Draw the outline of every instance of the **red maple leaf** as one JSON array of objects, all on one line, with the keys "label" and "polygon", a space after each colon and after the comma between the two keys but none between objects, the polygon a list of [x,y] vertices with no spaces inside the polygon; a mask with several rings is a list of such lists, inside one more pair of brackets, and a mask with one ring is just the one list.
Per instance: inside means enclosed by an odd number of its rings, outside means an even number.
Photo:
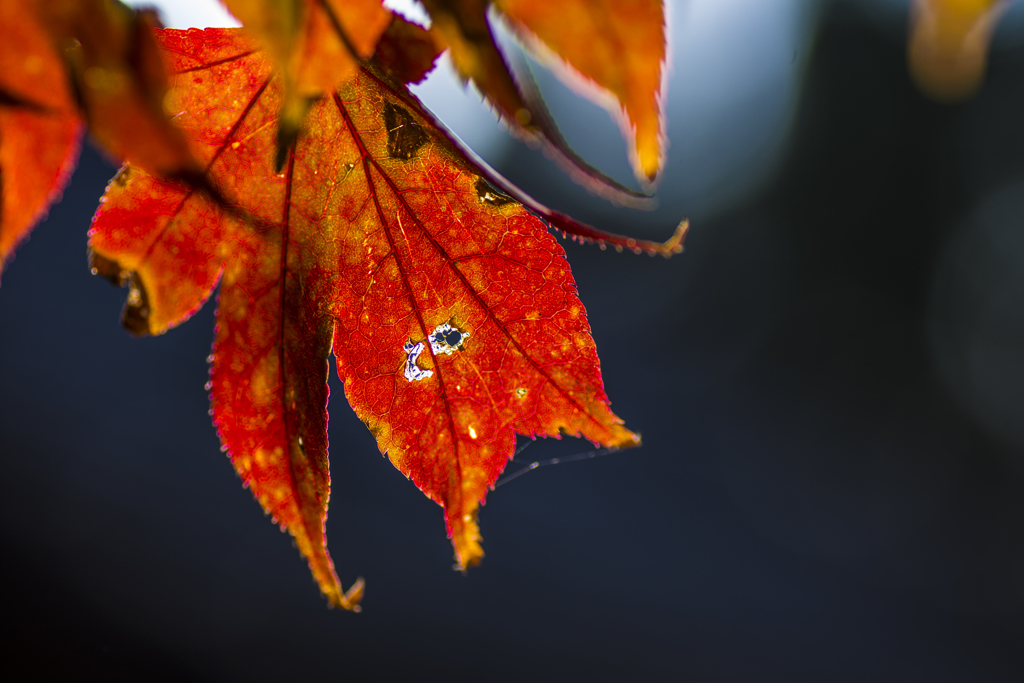
[{"label": "red maple leaf", "polygon": [[[275,128],[283,94],[272,62],[238,29],[159,32],[173,84],[171,98],[192,151],[233,211],[187,184],[162,179],[128,165],[110,184],[89,236],[95,270],[131,288],[123,317],[136,334],[158,334],[190,317],[221,282],[210,386],[215,424],[236,469],[264,508],[293,534],[322,589],[335,606],[356,607],[363,584],[343,592],[325,547],[324,526],[329,490],[327,440],[328,356],[333,351],[349,402],[393,463],[443,509],[459,566],[470,567],[482,557],[476,510],[513,453],[515,433],[533,436],[581,435],[601,445],[623,447],[640,442],[608,408],[593,339],[563,252],[541,218],[497,186],[502,182],[466,159],[404,86],[372,63],[361,62],[353,79],[315,103],[278,173]],[[638,249],[674,253],[682,231],[667,246],[619,240],[547,211],[546,217],[560,228]]]}]

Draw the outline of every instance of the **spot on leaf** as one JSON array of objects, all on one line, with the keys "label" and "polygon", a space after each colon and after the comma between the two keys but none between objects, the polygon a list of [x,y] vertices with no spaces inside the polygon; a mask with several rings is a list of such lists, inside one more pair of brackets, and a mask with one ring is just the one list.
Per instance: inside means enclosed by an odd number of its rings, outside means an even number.
[{"label": "spot on leaf", "polygon": [[481,176],[477,181],[474,187],[480,202],[493,206],[503,206],[515,201],[512,197],[497,189]]},{"label": "spot on leaf", "polygon": [[427,134],[407,110],[402,107],[389,102],[385,104],[383,114],[388,137],[387,150],[389,157],[406,160],[412,158],[419,148],[428,142]]},{"label": "spot on leaf", "polygon": [[447,323],[445,323],[436,327],[429,337],[431,343],[431,347],[434,354],[443,354],[447,355],[461,349],[464,342],[471,335],[467,332],[463,332]]},{"label": "spot on leaf", "polygon": [[417,360],[425,347],[424,342],[419,342],[414,344],[410,341],[407,341],[403,348],[407,355],[406,364],[404,370],[404,376],[410,382],[426,379],[433,375],[432,370],[424,370],[417,366]]}]

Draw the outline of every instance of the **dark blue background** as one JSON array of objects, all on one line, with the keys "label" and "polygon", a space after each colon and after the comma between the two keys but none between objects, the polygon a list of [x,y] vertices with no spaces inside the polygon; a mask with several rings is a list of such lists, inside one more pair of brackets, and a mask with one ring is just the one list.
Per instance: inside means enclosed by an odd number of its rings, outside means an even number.
[{"label": "dark blue background", "polygon": [[[567,244],[616,412],[645,437],[642,450],[541,470],[494,492],[480,515],[488,557],[465,577],[454,571],[441,512],[384,460],[332,378],[330,543],[343,583],[368,578],[362,615],[328,610],[291,541],[264,517],[219,450],[205,393],[213,307],[163,337],[135,341],[116,324],[125,293],[88,274],[85,252],[87,221],[113,169],[87,147],[72,185],[7,268],[0,291],[0,570],[7,637],[0,641],[0,671],[31,667],[36,672],[135,680],[322,680],[402,677],[421,680],[1024,681],[1024,449],[1017,440],[996,435],[935,368],[933,333],[944,299],[934,273],[956,230],[988,195],[1024,175],[1024,47],[999,50],[981,96],[964,106],[937,106],[915,92],[904,71],[903,26],[888,32],[842,4],[822,17],[783,165],[757,196],[695,224],[684,255],[668,261]],[[655,219],[608,211],[596,200],[551,192],[553,171],[525,148],[511,150],[498,169],[540,198],[608,230],[653,232]],[[537,443],[519,457],[524,461],[586,451],[584,442]],[[1004,318],[1008,348],[1024,354],[1018,318]],[[1024,231],[1024,212],[1005,219]]]}]

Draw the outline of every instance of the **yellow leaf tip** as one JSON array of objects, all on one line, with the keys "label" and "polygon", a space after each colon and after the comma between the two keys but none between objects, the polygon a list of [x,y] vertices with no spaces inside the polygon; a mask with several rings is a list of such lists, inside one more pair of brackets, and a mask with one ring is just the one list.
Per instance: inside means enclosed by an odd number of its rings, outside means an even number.
[{"label": "yellow leaf tip", "polygon": [[641,446],[641,435],[630,431],[623,428],[624,435],[613,444],[612,443],[611,448],[620,449],[625,449],[637,447]]},{"label": "yellow leaf tip", "polygon": [[667,258],[683,252],[683,243],[690,226],[688,219],[683,219],[676,228],[673,234],[669,239],[657,246],[655,250],[648,253],[655,254],[659,254]]},{"label": "yellow leaf tip", "polygon": [[661,147],[656,137],[652,140],[638,140],[637,147],[637,165],[647,182],[653,184],[661,168],[663,155]]},{"label": "yellow leaf tip", "polygon": [[469,510],[463,513],[462,519],[454,525],[452,539],[457,564],[455,568],[459,571],[465,572],[469,568],[478,565],[485,555],[480,542],[482,540],[476,519],[477,513],[477,505],[474,501]]},{"label": "yellow leaf tip", "polygon": [[364,593],[365,586],[365,582],[363,578],[359,577],[347,592],[342,592],[340,586],[336,584],[337,589],[328,592],[328,598],[332,606],[356,613],[361,612],[361,607],[360,603]]}]

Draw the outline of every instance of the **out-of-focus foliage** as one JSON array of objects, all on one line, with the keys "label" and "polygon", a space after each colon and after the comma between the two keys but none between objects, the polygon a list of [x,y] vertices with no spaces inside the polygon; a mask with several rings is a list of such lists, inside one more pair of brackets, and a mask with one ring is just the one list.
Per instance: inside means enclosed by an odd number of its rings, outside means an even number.
[{"label": "out-of-focus foliage", "polygon": [[1005,0],[915,0],[912,8],[911,25],[908,48],[908,60],[911,73],[918,86],[926,93],[937,100],[953,102],[969,98],[980,86],[984,78],[991,35],[1000,13],[1005,6]]}]

